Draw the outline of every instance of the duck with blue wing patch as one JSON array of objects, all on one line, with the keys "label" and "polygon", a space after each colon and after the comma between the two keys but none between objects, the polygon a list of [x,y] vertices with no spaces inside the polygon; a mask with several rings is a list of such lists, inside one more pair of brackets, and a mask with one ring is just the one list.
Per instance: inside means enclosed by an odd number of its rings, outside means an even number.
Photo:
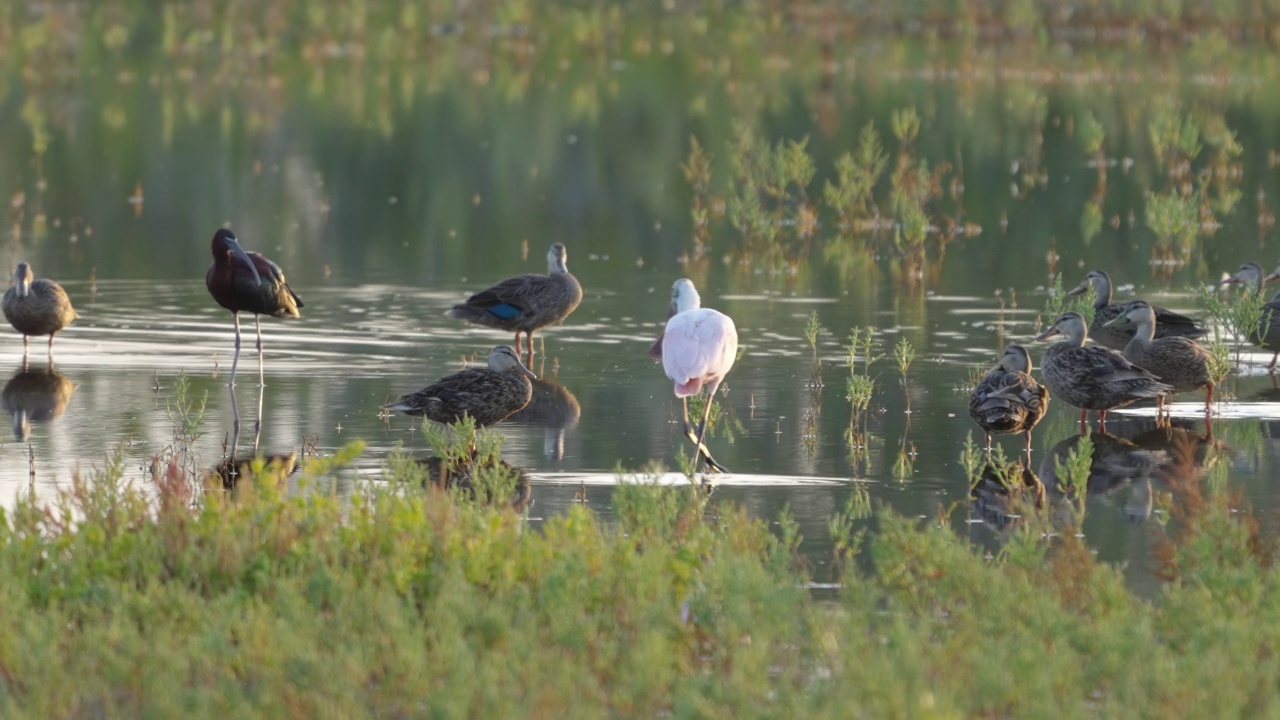
[{"label": "duck with blue wing patch", "polygon": [[562,321],[577,308],[582,298],[582,288],[578,281],[567,269],[567,253],[563,243],[552,244],[547,256],[548,275],[527,274],[509,278],[468,298],[466,302],[455,306],[447,312],[447,316],[476,324],[515,332],[515,348],[518,353],[521,349],[520,336],[527,333],[528,358],[533,359],[533,335],[536,330]]}]

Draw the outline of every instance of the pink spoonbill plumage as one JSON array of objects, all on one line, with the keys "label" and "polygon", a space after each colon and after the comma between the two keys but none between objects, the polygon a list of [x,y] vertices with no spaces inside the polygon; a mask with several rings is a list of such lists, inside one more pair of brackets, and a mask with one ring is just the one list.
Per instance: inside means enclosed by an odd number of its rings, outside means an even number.
[{"label": "pink spoonbill plumage", "polygon": [[[722,472],[726,469],[716,462],[703,443],[712,403],[716,392],[736,360],[738,345],[737,330],[732,319],[717,310],[701,307],[700,297],[692,281],[682,278],[673,284],[669,318],[662,336],[650,351],[651,357],[662,362],[665,373],[674,383],[674,393],[682,402],[683,429],[686,436],[695,443],[696,452],[705,457],[709,468]],[[702,420],[696,438],[689,424],[687,398],[705,391],[707,398]]]}]

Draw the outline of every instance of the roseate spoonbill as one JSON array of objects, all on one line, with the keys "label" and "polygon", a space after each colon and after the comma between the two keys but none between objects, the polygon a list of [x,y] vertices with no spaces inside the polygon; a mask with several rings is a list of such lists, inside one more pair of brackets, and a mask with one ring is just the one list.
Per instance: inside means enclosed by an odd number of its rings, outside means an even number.
[{"label": "roseate spoonbill", "polygon": [[55,335],[78,317],[64,289],[57,283],[48,279],[33,279],[33,273],[28,263],[20,261],[13,277],[13,286],[8,289],[0,302],[5,317],[15,329],[23,335],[24,357],[28,349],[29,336],[49,335],[48,352],[51,358]]},{"label": "roseate spoonbill", "polygon": [[[1108,322],[1124,313],[1129,303],[1112,303],[1112,285],[1110,277],[1105,271],[1095,270],[1087,274],[1083,282],[1065,293],[1069,296],[1082,294],[1091,286],[1094,291],[1094,315],[1088,331],[1090,340],[1122,353],[1134,334],[1134,327],[1108,326]],[[1184,315],[1162,308],[1153,306],[1156,316],[1155,333],[1157,338],[1178,336],[1194,338],[1206,335],[1207,330],[1197,325],[1195,320]]]},{"label": "roseate spoonbill", "polygon": [[[1129,303],[1124,313],[1107,322],[1113,326],[1130,326],[1136,329],[1136,334],[1123,351],[1124,359],[1153,374],[1163,382],[1172,386],[1174,393],[1188,392],[1206,387],[1205,410],[1206,421],[1211,417],[1211,405],[1214,386],[1211,380],[1208,367],[1209,353],[1195,341],[1185,337],[1155,337],[1156,315],[1151,305],[1145,301],[1140,300]],[[1158,420],[1164,416],[1165,404],[1163,396],[1159,398]]]},{"label": "roseate spoonbill", "polygon": [[468,298],[466,302],[455,306],[445,314],[449,317],[481,325],[515,332],[515,350],[521,351],[520,334],[527,333],[529,358],[533,356],[533,335],[536,330],[560,322],[576,309],[582,298],[582,288],[578,281],[568,270],[566,264],[567,254],[564,244],[554,243],[547,254],[548,275],[527,274],[509,278]]},{"label": "roseate spoonbill", "polygon": [[490,352],[487,368],[471,368],[445,377],[420,390],[406,395],[382,408],[422,416],[442,424],[454,423],[467,414],[481,427],[498,423],[528,404],[533,392],[531,380],[537,377],[522,364],[516,352],[507,346],[497,346]]},{"label": "roseate spoonbill", "polygon": [[1049,401],[1048,391],[1030,375],[1032,366],[1029,354],[1021,345],[1012,344],[1006,348],[997,366],[982,377],[972,392],[969,402],[969,415],[984,430],[986,437],[986,450],[991,451],[991,433],[1006,434],[1021,432],[1025,434],[1027,454],[1031,452],[1032,445],[1031,432],[1046,413]]},{"label": "roseate spoonbill", "polygon": [[263,385],[263,349],[259,315],[268,315],[280,318],[300,318],[299,309],[305,305],[288,285],[280,267],[257,252],[246,252],[230,230],[220,228],[213,237],[212,244],[213,263],[206,274],[206,286],[217,303],[233,313],[236,333],[235,350],[229,382],[233,386],[241,345],[239,312],[253,312],[257,334],[257,348],[259,363],[259,385]]},{"label": "roseate spoonbill", "polygon": [[[674,393],[682,402],[683,430],[687,437],[694,442],[697,453],[705,456],[708,467],[724,473],[725,468],[715,461],[703,443],[713,398],[724,378],[733,366],[736,359],[738,343],[736,328],[731,318],[717,310],[701,307],[700,297],[692,281],[683,278],[674,282],[670,309],[671,313],[662,336],[650,351],[650,356],[662,361],[665,373],[675,383]],[[689,423],[687,398],[705,390],[708,397],[697,437],[693,433]]]},{"label": "roseate spoonbill", "polygon": [[1158,398],[1172,391],[1171,386],[1161,383],[1154,375],[1132,364],[1118,353],[1100,346],[1084,346],[1087,335],[1087,326],[1083,316],[1075,312],[1067,312],[1057,318],[1051,326],[1034,339],[1043,340],[1057,334],[1065,335],[1066,340],[1052,345],[1045,351],[1041,365],[1045,383],[1053,395],[1070,405],[1081,409],[1080,424],[1084,428],[1088,410],[1099,410],[1100,429],[1105,431],[1106,412],[1144,398]]}]

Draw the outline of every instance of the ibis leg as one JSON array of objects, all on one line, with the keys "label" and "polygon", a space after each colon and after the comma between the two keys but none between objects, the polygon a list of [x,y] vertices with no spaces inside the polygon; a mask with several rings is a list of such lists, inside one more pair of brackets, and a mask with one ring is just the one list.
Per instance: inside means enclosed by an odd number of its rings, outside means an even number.
[{"label": "ibis leg", "polygon": [[1100,422],[1099,429],[1101,433],[1106,433],[1106,427],[1105,422],[1107,410],[1099,410],[1099,418]]},{"label": "ibis leg", "polygon": [[534,348],[533,339],[534,331],[531,330],[526,333],[527,345],[528,356],[531,363],[534,353]]},{"label": "ibis leg", "polygon": [[1268,372],[1274,373],[1275,368],[1277,363],[1277,359],[1280,358],[1280,352],[1278,352],[1273,355],[1273,357],[1268,367]]},{"label": "ibis leg", "polygon": [[255,313],[255,323],[257,335],[257,343],[256,347],[258,356],[259,372],[259,387],[264,387],[263,360],[263,351],[262,338],[260,326],[260,316]]},{"label": "ibis leg", "polygon": [[262,426],[263,404],[265,390],[265,386],[259,385],[257,412],[255,423],[253,446],[253,453],[256,458],[259,448],[259,443]]},{"label": "ibis leg", "polygon": [[1024,431],[1026,443],[1026,453],[1028,458],[1030,458],[1032,451],[1032,434],[1030,429]]},{"label": "ibis leg", "polygon": [[233,313],[235,329],[235,344],[233,358],[233,362],[228,383],[229,385],[234,386],[234,382],[241,345],[241,337],[238,313]]},{"label": "ibis leg", "polygon": [[24,334],[23,336],[24,358],[27,356],[29,344],[29,337]]},{"label": "ibis leg", "polygon": [[241,432],[241,425],[236,396],[234,383],[229,382],[228,387],[233,413],[233,430],[230,445],[230,457],[227,465],[230,475],[223,480],[234,486],[238,473],[238,467],[236,461],[236,457],[239,439]]},{"label": "ibis leg", "polygon": [[1087,409],[1082,408],[1080,415],[1080,423],[1081,433],[1084,434],[1087,430]]},{"label": "ibis leg", "polygon": [[988,454],[990,454],[992,450],[992,445],[991,434],[988,430],[985,433],[985,438],[986,442],[985,449]]}]

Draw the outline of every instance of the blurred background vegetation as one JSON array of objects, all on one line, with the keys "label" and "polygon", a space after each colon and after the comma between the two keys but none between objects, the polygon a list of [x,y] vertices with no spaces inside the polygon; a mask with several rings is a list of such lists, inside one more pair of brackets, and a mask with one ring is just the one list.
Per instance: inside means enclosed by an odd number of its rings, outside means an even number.
[{"label": "blurred background vegetation", "polygon": [[[1280,2],[747,2],[596,3],[283,1],[160,3],[108,0],[89,4],[7,2],[0,5],[0,192],[9,200],[10,255],[39,253],[40,267],[62,277],[196,277],[208,262],[203,247],[211,228],[230,221],[252,246],[272,249],[294,278],[426,283],[443,275],[497,274],[519,261],[505,248],[564,239],[574,253],[612,255],[619,275],[637,258],[669,270],[677,260],[762,269],[766,284],[841,286],[879,260],[901,280],[925,275],[962,287],[1089,251],[1094,264],[1215,273],[1216,256],[1254,253],[1273,223]],[[977,248],[956,268],[937,262],[955,239]]]}]

